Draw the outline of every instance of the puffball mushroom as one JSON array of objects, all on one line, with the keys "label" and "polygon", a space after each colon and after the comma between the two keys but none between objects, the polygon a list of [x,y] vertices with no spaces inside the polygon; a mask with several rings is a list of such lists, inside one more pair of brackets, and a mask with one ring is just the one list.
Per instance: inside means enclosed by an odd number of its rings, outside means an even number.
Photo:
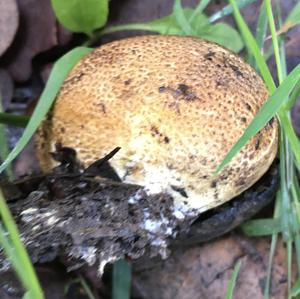
[{"label": "puffball mushroom", "polygon": [[110,160],[110,164],[124,182],[143,185],[148,192],[168,192],[178,201],[184,203],[189,207],[202,212],[222,204],[235,197],[253,185],[269,168],[276,155],[278,139],[278,125],[276,120],[271,121],[254,137],[250,140],[219,175],[214,176],[215,170],[226,154],[241,136],[268,97],[268,92],[262,80],[253,69],[238,56],[214,43],[197,38],[173,36],[141,36],[116,41],[103,45],[77,63],[63,84],[52,111],[39,129],[37,144],[39,161],[45,171],[56,165],[50,154],[54,150],[57,143],[76,149],[80,161],[86,166],[103,156],[116,147],[121,147],[120,151]]}]

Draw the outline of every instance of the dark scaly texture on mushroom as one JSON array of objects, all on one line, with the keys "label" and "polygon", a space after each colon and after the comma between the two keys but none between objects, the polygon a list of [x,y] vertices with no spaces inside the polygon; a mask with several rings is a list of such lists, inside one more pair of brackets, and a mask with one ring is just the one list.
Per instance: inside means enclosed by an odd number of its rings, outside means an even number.
[{"label": "dark scaly texture on mushroom", "polygon": [[[254,137],[247,144],[225,169],[215,178],[213,173],[226,154],[242,134],[260,108],[268,97],[268,92],[262,80],[251,67],[236,55],[213,43],[196,38],[169,36],[143,36],[113,42],[102,46],[84,58],[76,65],[63,85],[52,113],[39,130],[38,146],[39,158],[44,169],[50,169],[54,164],[49,154],[57,142],[76,149],[80,159],[86,166],[118,145],[122,149],[111,163],[120,178],[126,182],[143,185],[151,192],[169,192],[178,202],[186,201],[191,207],[204,211],[220,205],[240,194],[256,182],[267,170],[275,157],[277,148],[277,120],[265,127]],[[184,193],[175,191],[184,189]]]}]

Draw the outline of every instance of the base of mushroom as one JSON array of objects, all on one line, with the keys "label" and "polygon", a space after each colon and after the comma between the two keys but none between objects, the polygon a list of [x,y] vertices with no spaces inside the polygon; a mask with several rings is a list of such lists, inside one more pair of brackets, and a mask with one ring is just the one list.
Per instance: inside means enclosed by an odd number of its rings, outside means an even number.
[{"label": "base of mushroom", "polygon": [[279,186],[279,182],[278,161],[275,161],[265,175],[249,189],[244,192],[229,202],[221,206],[203,213],[198,217],[190,227],[189,231],[181,234],[172,242],[173,246],[178,245],[190,245],[205,242],[220,236],[228,232],[255,215],[273,199]]}]

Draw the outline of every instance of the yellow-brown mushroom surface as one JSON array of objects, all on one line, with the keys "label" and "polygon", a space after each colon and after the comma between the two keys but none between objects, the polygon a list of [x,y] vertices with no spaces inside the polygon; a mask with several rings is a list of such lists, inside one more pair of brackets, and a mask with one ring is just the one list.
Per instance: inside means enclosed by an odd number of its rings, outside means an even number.
[{"label": "yellow-brown mushroom surface", "polygon": [[251,67],[235,54],[213,43],[196,38],[169,36],[143,36],[116,41],[102,46],[78,62],[65,81],[58,96],[52,111],[39,129],[37,142],[39,159],[43,169],[47,170],[55,165],[49,153],[53,151],[56,143],[75,148],[81,161],[87,165],[102,157],[116,147],[121,147],[120,151],[109,161],[123,181],[143,185],[150,192],[170,192],[174,198],[202,211],[215,207],[231,199],[250,187],[266,172],[276,155],[278,125],[276,120],[271,121],[254,137],[248,143],[218,176],[213,176],[214,171],[225,155],[240,137],[267,98],[268,93],[262,80]]}]

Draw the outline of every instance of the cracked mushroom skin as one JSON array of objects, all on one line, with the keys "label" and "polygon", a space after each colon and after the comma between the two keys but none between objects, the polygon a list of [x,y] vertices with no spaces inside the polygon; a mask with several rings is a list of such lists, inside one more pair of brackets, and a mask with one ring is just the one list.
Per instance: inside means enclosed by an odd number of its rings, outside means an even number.
[{"label": "cracked mushroom skin", "polygon": [[170,36],[142,36],[117,41],[101,46],[78,62],[65,81],[51,112],[39,128],[37,140],[38,158],[43,169],[48,170],[56,164],[49,153],[53,151],[56,143],[76,149],[79,158],[86,166],[103,156],[117,146],[122,148],[109,162],[123,181],[143,185],[150,192],[170,192],[174,199],[202,212],[217,206],[235,197],[254,184],[267,170],[276,156],[278,139],[278,124],[276,119],[272,119],[261,131],[248,142],[218,176],[214,176],[214,171],[226,154],[237,141],[268,97],[268,92],[262,80],[252,68],[236,55],[218,45],[198,38]]}]

